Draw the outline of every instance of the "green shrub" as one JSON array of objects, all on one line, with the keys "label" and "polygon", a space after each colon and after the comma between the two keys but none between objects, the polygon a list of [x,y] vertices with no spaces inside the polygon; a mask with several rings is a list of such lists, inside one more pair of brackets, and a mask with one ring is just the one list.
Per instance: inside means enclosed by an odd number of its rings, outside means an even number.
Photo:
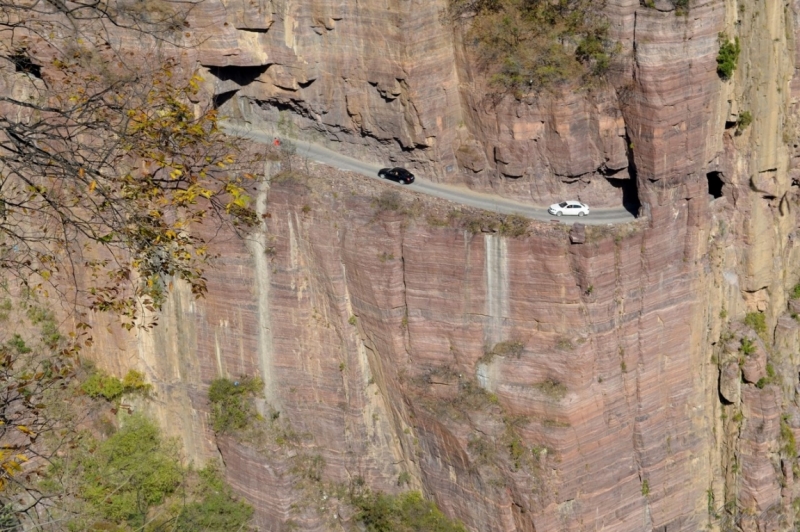
[{"label": "green shrub", "polygon": [[81,386],[81,390],[87,395],[95,399],[99,398],[103,398],[108,401],[115,401],[121,398],[124,394],[135,393],[142,393],[146,394],[151,390],[152,386],[144,382],[144,374],[135,370],[129,370],[122,380],[99,371],[92,374],[87,379]]},{"label": "green shrub", "polygon": [[167,530],[178,532],[213,531],[229,531],[248,530],[244,527],[253,515],[253,508],[247,504],[235,498],[229,486],[221,479],[220,472],[213,466],[199,471],[200,482],[196,492],[200,498],[183,506],[175,522],[175,527]]},{"label": "green shrub", "polygon": [[209,400],[211,404],[211,421],[213,430],[220,434],[246,428],[257,415],[252,401],[253,397],[261,394],[263,390],[263,383],[259,377],[243,377],[236,381],[224,378],[220,378],[213,381],[209,389]]},{"label": "green shrub", "polygon": [[0,321],[5,321],[9,319],[11,311],[14,308],[10,299],[4,299],[0,301]]},{"label": "green shrub", "polygon": [[27,310],[26,314],[31,322],[39,327],[42,340],[47,346],[55,346],[61,341],[62,337],[58,329],[58,325],[55,320],[55,314],[49,310],[32,304]]},{"label": "green shrub", "polygon": [[91,375],[81,386],[82,391],[92,398],[103,398],[109,401],[115,400],[123,395],[124,389],[121,379],[98,372]]},{"label": "green shrub", "polygon": [[757,312],[751,312],[746,314],[744,321],[744,324],[754,330],[762,339],[766,339],[767,330],[766,317],[763,313]]},{"label": "green shrub", "polygon": [[63,514],[48,513],[48,517],[64,523],[63,530],[157,531],[192,532],[201,530],[206,532],[249,531],[247,524],[253,513],[252,508],[235,498],[216,468],[212,466],[199,471],[184,468],[181,464],[179,449],[175,440],[165,440],[155,424],[140,414],[134,414],[124,420],[122,427],[105,441],[98,441],[88,434],[75,441],[80,443],[66,447],[52,461],[41,487],[54,494],[67,487],[58,498],[60,504],[49,506],[47,510]]},{"label": "green shrub", "polygon": [[6,341],[6,346],[10,349],[14,351],[18,354],[28,354],[33,350],[27,346],[24,340],[20,335],[15,333],[10,340]]},{"label": "green shrub", "polygon": [[740,132],[747,128],[752,122],[752,114],[748,111],[743,111],[737,118],[736,124],[737,126],[737,132]]},{"label": "green shrub", "polygon": [[549,397],[558,400],[564,399],[568,390],[566,386],[557,380],[550,378],[533,386]]},{"label": "green shrub", "polygon": [[800,299],[800,283],[798,283],[792,288],[791,295],[791,299]]},{"label": "green shrub", "polygon": [[356,518],[365,528],[366,532],[466,532],[465,526],[446,517],[437,507],[434,503],[425,500],[419,492],[411,491],[394,496],[384,494],[380,492],[368,492],[355,497],[353,502],[358,511]]},{"label": "green shrub", "polygon": [[129,370],[123,378],[122,383],[125,393],[130,393],[140,391],[146,392],[151,390],[152,386],[144,381],[144,373],[134,370]]},{"label": "green shrub", "polygon": [[608,69],[611,59],[610,51],[608,47],[605,26],[602,29],[598,28],[598,31],[586,34],[581,39],[578,44],[576,51],[576,57],[581,63],[589,66],[593,74],[598,75],[604,74]]},{"label": "green shrub", "polygon": [[499,233],[502,235],[512,237],[519,237],[527,234],[530,222],[527,218],[515,214],[511,214],[502,218],[500,222]]},{"label": "green shrub", "polygon": [[755,345],[751,339],[747,337],[742,337],[739,351],[745,355],[751,355],[755,353],[756,349]]},{"label": "green shrub", "polygon": [[728,40],[727,36],[720,34],[720,47],[717,58],[717,74],[724,80],[730,79],[736,68],[739,55],[741,51],[738,36],[732,42]]},{"label": "green shrub", "polygon": [[162,503],[167,496],[173,493],[183,479],[183,473],[174,451],[161,438],[156,426],[141,415],[132,415],[120,430],[98,446],[96,451],[85,458],[81,495],[105,518],[117,523],[126,522],[133,527],[141,527],[145,524],[148,508]]},{"label": "green shrub", "polygon": [[772,363],[768,362],[766,366],[766,376],[761,378],[757,381],[756,385],[759,389],[763,389],[766,385],[770,384],[779,383],[779,378]]},{"label": "green shrub", "polygon": [[780,437],[782,444],[782,451],[785,457],[792,459],[797,457],[796,441],[792,430],[788,422],[788,417],[785,415],[781,417],[780,430]]}]

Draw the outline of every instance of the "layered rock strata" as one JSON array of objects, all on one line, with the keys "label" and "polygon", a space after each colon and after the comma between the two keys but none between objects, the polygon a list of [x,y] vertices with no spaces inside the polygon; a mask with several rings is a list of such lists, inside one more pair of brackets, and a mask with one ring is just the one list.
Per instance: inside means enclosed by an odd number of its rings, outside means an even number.
[{"label": "layered rock strata", "polygon": [[[220,266],[210,274],[208,299],[197,302],[177,291],[157,331],[115,351],[101,341],[105,366],[128,365],[135,356],[157,385],[161,416],[198,460],[221,454],[231,483],[256,503],[259,523],[267,529],[291,521],[306,530],[336,529],[352,519],[343,503],[287,465],[300,456],[322,458],[326,482],[348,484],[359,478],[373,488],[396,492],[401,477],[476,531],[609,530],[787,529],[793,523],[800,412],[797,395],[798,331],[789,291],[799,280],[797,246],[796,20],[800,6],[768,1],[741,6],[717,0],[692,1],[686,14],[676,15],[673,2],[608,1],[611,31],[621,43],[621,64],[610,86],[592,91],[484,105],[479,74],[469,68],[461,44],[439,19],[440,4],[210,4],[198,10],[190,27],[205,28],[209,38],[194,54],[210,75],[219,104],[251,121],[271,120],[280,134],[310,137],[364,157],[413,163],[433,178],[542,201],[566,191],[612,204],[633,193],[644,215],[633,227],[591,228],[573,244],[563,226],[541,225],[516,238],[488,228],[468,231],[456,207],[406,195],[393,199],[375,192],[376,184],[327,169],[307,168],[324,179],[291,178],[260,184],[265,230],[244,241],[222,237]],[[216,376],[261,375],[267,402],[306,437],[293,448],[265,448],[212,435],[207,426],[206,386]],[[739,37],[742,53],[732,81],[722,81],[715,70],[721,32],[729,40]]]}]

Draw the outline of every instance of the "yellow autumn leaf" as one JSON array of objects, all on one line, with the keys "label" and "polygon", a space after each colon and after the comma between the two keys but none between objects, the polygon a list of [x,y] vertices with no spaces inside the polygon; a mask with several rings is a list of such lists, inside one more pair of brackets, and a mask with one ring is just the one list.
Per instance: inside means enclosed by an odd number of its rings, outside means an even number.
[{"label": "yellow autumn leaf", "polygon": [[14,461],[7,461],[2,464],[2,468],[6,471],[7,474],[11,476],[18,472],[22,470],[20,464]]},{"label": "yellow autumn leaf", "polygon": [[94,180],[90,183],[89,187],[89,191],[90,193],[94,191],[97,185],[97,184],[96,180]]}]

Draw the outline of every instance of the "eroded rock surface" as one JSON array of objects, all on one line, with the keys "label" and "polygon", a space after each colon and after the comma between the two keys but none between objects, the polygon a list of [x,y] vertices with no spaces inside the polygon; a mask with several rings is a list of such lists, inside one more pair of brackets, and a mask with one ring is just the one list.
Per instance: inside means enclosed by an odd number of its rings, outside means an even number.
[{"label": "eroded rock surface", "polygon": [[[598,205],[641,204],[643,217],[631,226],[586,229],[578,244],[561,225],[536,225],[523,237],[467,229],[456,207],[403,194],[396,209],[380,199],[376,183],[309,165],[324,180],[297,178],[260,184],[265,226],[247,240],[220,237],[220,268],[210,273],[208,299],[195,302],[178,289],[158,330],[127,346],[120,335],[98,340],[100,364],[115,370],[136,358],[158,387],[156,410],[198,460],[221,454],[231,483],[255,503],[261,526],[292,522],[306,530],[326,530],[348,525],[353,515],[285,464],[299,457],[322,457],[325,480],[346,484],[359,477],[376,490],[399,491],[400,478],[434,498],[443,510],[479,531],[610,530],[788,529],[794,520],[796,450],[800,335],[788,291],[800,280],[798,236],[797,60],[796,22],[800,5],[769,2],[741,7],[721,0],[696,0],[679,16],[667,1],[609,0],[606,6],[612,33],[621,42],[620,65],[608,84],[591,90],[504,100],[490,106],[458,40],[439,16],[443,2],[201,3],[189,24],[208,38],[185,58],[204,67],[211,90],[235,117],[273,126],[280,135],[308,137],[366,159],[406,162],[433,178],[544,203],[567,193]],[[215,377],[247,374],[264,378],[266,401],[306,437],[298,447],[268,454],[240,441],[217,440],[208,428],[206,388]],[[715,70],[720,34],[741,40],[742,53],[732,81],[722,81]],[[748,313],[763,313],[767,327],[753,354],[741,352],[742,322]],[[520,351],[496,348],[505,342],[521,343]],[[738,119],[747,111],[754,120],[745,127]]]}]

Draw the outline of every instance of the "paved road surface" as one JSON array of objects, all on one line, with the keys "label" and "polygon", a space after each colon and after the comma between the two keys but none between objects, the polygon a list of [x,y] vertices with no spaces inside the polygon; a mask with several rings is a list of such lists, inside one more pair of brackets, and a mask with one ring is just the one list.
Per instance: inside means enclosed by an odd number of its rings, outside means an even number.
[{"label": "paved road surface", "polygon": [[[407,187],[412,190],[465,205],[505,214],[518,214],[532,219],[545,221],[558,220],[568,224],[577,221],[593,225],[631,222],[635,218],[631,213],[622,207],[611,209],[592,208],[589,217],[565,217],[557,218],[549,214],[546,207],[537,207],[494,195],[476,192],[461,186],[429,182],[418,175],[416,181],[410,185],[400,185],[390,181],[385,182]],[[296,147],[297,154],[327,165],[384,181],[376,175],[382,166],[364,162],[338,153],[318,145],[298,140],[289,139]],[[274,139],[274,132],[255,128],[249,125],[240,125],[224,122],[223,129],[231,134],[248,138],[262,143],[271,144]]]}]

